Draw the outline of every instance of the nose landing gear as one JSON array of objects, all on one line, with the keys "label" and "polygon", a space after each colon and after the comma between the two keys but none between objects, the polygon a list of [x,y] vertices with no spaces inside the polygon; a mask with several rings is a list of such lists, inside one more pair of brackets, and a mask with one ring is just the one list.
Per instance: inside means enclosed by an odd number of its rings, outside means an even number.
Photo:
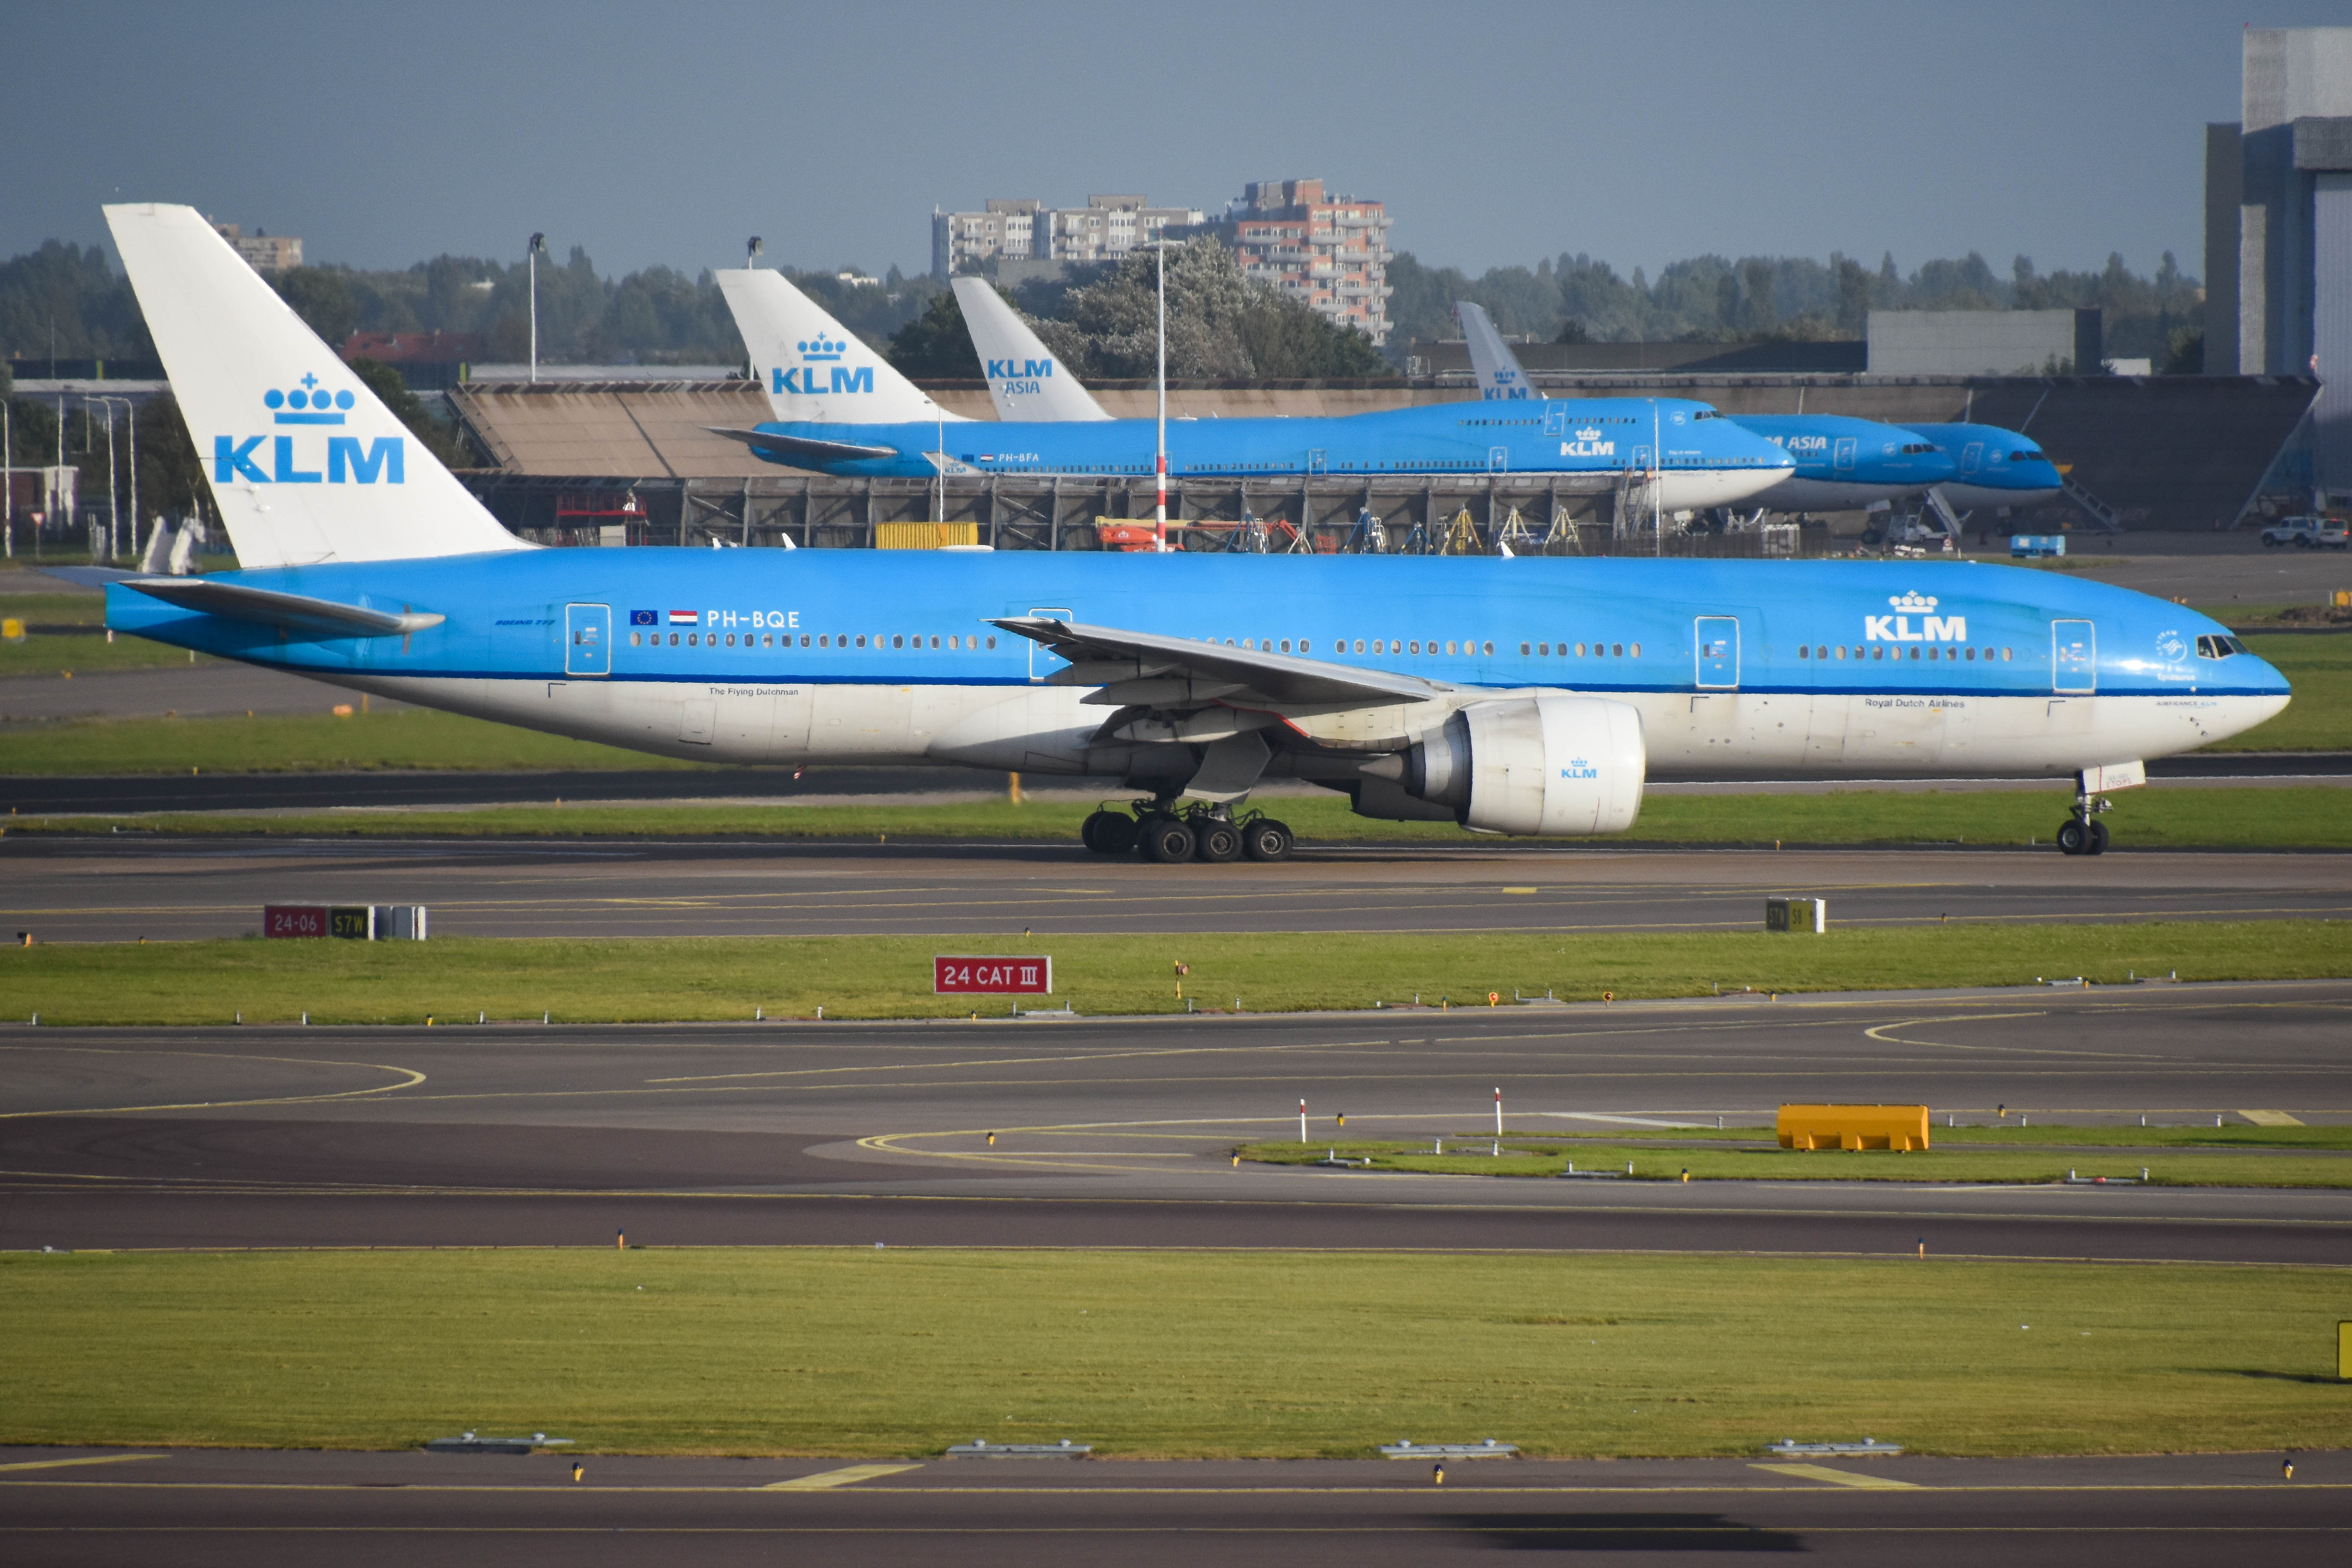
[{"label": "nose landing gear", "polygon": [[2057,831],[2057,844],[2062,853],[2068,856],[2096,856],[2104,853],[2108,847],[2110,837],[2107,826],[2097,819],[2097,815],[2112,809],[2112,803],[2104,795],[2078,794],[2074,814]]}]

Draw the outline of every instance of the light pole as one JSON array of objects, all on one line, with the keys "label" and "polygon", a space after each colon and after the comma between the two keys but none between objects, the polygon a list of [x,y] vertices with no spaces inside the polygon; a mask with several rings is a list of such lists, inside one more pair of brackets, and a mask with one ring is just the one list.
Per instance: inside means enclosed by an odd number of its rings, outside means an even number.
[{"label": "light pole", "polygon": [[530,285],[530,381],[535,384],[537,380],[538,338],[536,316],[536,287],[535,282],[536,257],[545,251],[543,233],[534,232],[530,237],[527,254]]},{"label": "light pole", "polygon": [[937,435],[937,450],[935,454],[935,467],[938,476],[938,486],[934,522],[944,528],[944,492],[947,467],[944,447],[944,411],[935,400],[927,396],[924,400],[934,408]]},{"label": "light pole", "polygon": [[84,397],[86,420],[89,406],[94,403],[107,407],[106,426],[109,460],[109,489],[110,515],[107,558],[110,563],[120,554],[120,486],[117,474],[113,411],[114,405],[120,402],[128,406],[126,399],[102,395]]},{"label": "light pole", "polygon": [[1165,257],[1169,243],[1164,237],[1152,241],[1157,265],[1157,428],[1156,458],[1155,552],[1167,552],[1170,549],[1166,533],[1167,512],[1166,373],[1166,331]]},{"label": "light pole", "polygon": [[0,397],[0,539],[5,539],[5,558],[13,559],[13,439],[9,399]]}]

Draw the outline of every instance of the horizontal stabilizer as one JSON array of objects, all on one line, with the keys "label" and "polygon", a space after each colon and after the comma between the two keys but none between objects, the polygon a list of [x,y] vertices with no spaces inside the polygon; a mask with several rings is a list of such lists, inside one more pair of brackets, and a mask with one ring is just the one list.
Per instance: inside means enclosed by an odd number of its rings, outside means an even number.
[{"label": "horizontal stabilizer", "polygon": [[121,584],[183,608],[289,629],[333,637],[404,636],[442,624],[446,616],[436,613],[393,613],[307,596],[221,583],[199,577],[131,579]]},{"label": "horizontal stabilizer", "polygon": [[899,455],[895,447],[834,441],[784,435],[778,432],[713,426],[705,426],[709,433],[740,442],[785,461],[820,463],[853,461],[891,458]]},{"label": "horizontal stabilizer", "polygon": [[1156,668],[1180,669],[1245,689],[1279,703],[1387,703],[1419,701],[1439,697],[1453,689],[1409,674],[1333,664],[1307,658],[1226,647],[1160,635],[1063,622],[1050,617],[1008,617],[992,622],[1005,630],[1040,643],[1072,662],[1128,661]]}]

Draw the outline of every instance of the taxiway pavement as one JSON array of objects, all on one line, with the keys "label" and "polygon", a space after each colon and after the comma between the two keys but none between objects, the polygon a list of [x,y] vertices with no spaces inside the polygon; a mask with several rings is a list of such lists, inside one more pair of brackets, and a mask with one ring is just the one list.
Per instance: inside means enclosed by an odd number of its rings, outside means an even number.
[{"label": "taxiway pavement", "polygon": [[1955,921],[2089,922],[2343,917],[2352,911],[2352,857],[2323,853],[2139,851],[2074,859],[2046,850],[1916,847],[1788,851],[1497,845],[1306,847],[1291,863],[1156,866],[1136,857],[1097,858],[1071,844],[662,841],[63,839],[0,837],[0,927],[53,942],[235,937],[257,931],[268,903],[424,903],[436,935],[598,937],[1242,931],[1728,931],[1758,929],[1767,894],[1822,896],[1839,925],[1898,925]]},{"label": "taxiway pavement", "polygon": [[[2309,1123],[2352,1119],[2352,1063],[2340,1049],[2352,982],[1927,994],[1297,1016],[712,1026],[0,1031],[0,1247],[610,1245],[615,1230],[648,1244],[1255,1247],[1899,1252],[2352,1265],[2352,1194],[2323,1190],[1484,1179],[1231,1164],[1235,1143],[1295,1136],[1297,1101],[1308,1102],[1308,1138],[1355,1136],[1473,1139],[1489,1131],[1497,1086],[1510,1131],[1607,1131],[1648,1122],[1761,1124],[1788,1099],[1928,1103],[1941,1116],[2184,1124],[2280,1111]],[[1650,1175],[1670,1177],[1675,1153],[1662,1148]]]},{"label": "taxiway pavement", "polygon": [[1801,1553],[1825,1563],[1948,1564],[2205,1563],[2242,1552],[2267,1564],[2340,1563],[2351,1536],[2352,1454],[2302,1454],[2289,1479],[2278,1454],[2021,1459],[1873,1458],[1453,1462],[1442,1486],[1421,1461],[826,1460],[581,1457],[582,1479],[562,1449],[526,1455],[0,1448],[0,1552],[24,1564],[220,1563],[312,1559],[357,1565],[488,1558],[518,1564],[766,1563],[814,1557],[863,1563],[1074,1564],[1444,1563],[1493,1561],[1495,1552],[1552,1552],[1655,1563],[1726,1552]]}]

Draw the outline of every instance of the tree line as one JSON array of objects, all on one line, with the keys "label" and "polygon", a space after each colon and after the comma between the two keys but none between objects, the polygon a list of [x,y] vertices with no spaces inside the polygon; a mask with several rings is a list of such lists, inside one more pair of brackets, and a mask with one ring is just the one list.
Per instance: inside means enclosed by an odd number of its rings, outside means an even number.
[{"label": "tree line", "polygon": [[[1171,257],[1171,370],[1181,375],[1288,377],[1376,374],[1402,363],[1412,340],[1456,336],[1451,308],[1460,299],[1482,303],[1503,331],[1547,341],[1748,341],[1860,338],[1870,310],[2102,309],[2108,353],[2178,371],[2200,368],[2201,291],[2168,252],[2153,277],[2138,276],[2115,255],[2101,270],[2041,272],[2021,255],[2002,277],[1979,254],[1927,261],[1904,274],[1889,254],[1874,268],[1850,258],[1696,257],[1628,276],[1582,252],[1471,275],[1397,252],[1389,264],[1391,335],[1384,364],[1373,368],[1367,343],[1239,272],[1231,257],[1203,240]],[[561,262],[543,258],[538,270],[540,353],[545,363],[740,363],[743,348],[711,274],[656,267],[609,279],[575,246]],[[271,281],[323,338],[340,345],[352,332],[455,331],[480,337],[486,360],[512,363],[529,354],[529,275],[526,262],[444,256],[399,270],[327,266],[289,269]],[[52,241],[0,264],[0,356],[15,358],[20,376],[47,358],[152,358],[153,351],[131,289],[100,248]],[[1150,257],[1143,255],[1055,281],[1026,281],[1008,293],[1076,374],[1110,377],[1150,374]],[[979,374],[950,293],[939,280],[893,269],[872,285],[822,270],[782,270],[852,331],[917,374]]]},{"label": "tree line", "polygon": [[2202,289],[2167,251],[2152,279],[2135,274],[2116,253],[2101,270],[2040,272],[2030,257],[2016,256],[2005,279],[1977,252],[1958,259],[1932,259],[1904,275],[1889,252],[1874,269],[1834,252],[1829,258],[1704,256],[1669,263],[1651,281],[1638,266],[1629,279],[1585,253],[1565,253],[1535,266],[1495,268],[1475,278],[1452,268],[1431,268],[1402,251],[1389,263],[1391,343],[1459,336],[1451,313],[1455,300],[1481,303],[1503,332],[1549,342],[1725,342],[1857,340],[1864,336],[1871,310],[1978,310],[2099,308],[2110,357],[2149,357],[2159,370],[2190,374],[2201,369]]}]

